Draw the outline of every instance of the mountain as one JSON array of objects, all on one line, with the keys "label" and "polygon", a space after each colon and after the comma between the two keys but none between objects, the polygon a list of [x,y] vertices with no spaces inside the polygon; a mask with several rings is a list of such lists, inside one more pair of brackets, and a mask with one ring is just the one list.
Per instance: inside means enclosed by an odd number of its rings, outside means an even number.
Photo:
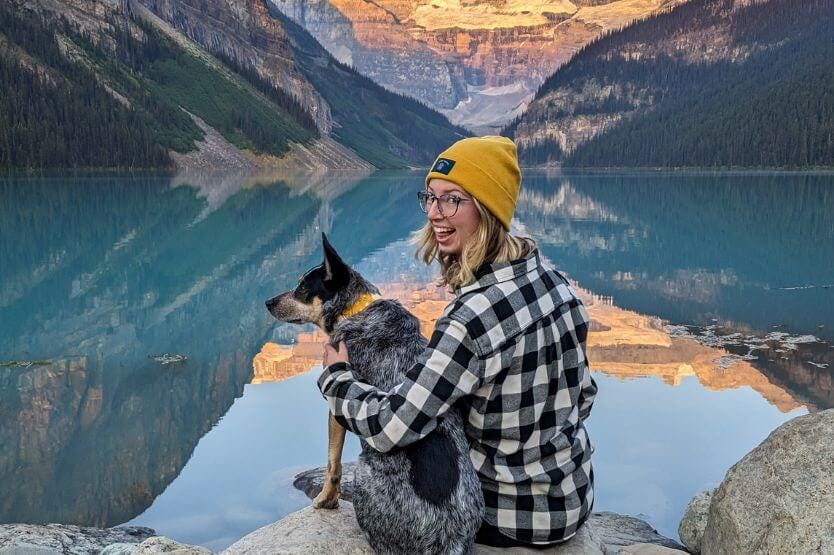
[{"label": "mountain", "polygon": [[604,37],[586,47],[544,83],[525,113],[504,130],[517,141],[525,164],[562,164],[566,166],[628,167],[804,167],[834,166],[834,41],[834,0],[695,0]]},{"label": "mountain", "polygon": [[454,122],[480,132],[495,131],[521,112],[543,80],[587,43],[603,33],[677,4],[681,0],[544,0],[536,2],[509,0],[466,1],[461,0],[268,0],[277,8],[306,29],[338,59],[391,90],[410,95],[442,110]]},{"label": "mountain", "polygon": [[428,164],[439,150],[466,133],[415,100],[389,92],[336,61],[301,28],[273,16],[263,0],[70,0],[59,4],[50,0],[15,0],[0,6],[0,82],[5,93],[0,100],[0,168],[195,167],[297,166],[366,169],[373,167],[403,167]]}]

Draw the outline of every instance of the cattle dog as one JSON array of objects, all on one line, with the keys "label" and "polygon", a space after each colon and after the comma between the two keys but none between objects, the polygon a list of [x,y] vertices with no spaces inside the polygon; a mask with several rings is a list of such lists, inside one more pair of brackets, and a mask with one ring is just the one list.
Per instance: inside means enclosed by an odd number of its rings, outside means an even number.
[{"label": "cattle dog", "polygon": [[[377,452],[360,439],[361,451],[356,467],[353,500],[357,521],[376,553],[409,553],[450,554],[471,552],[474,538],[483,518],[484,503],[479,480],[472,464],[460,414],[453,407],[431,434],[411,445],[384,453]],[[323,233],[324,262],[303,275],[296,288],[266,301],[267,309],[278,320],[295,324],[313,323],[324,331],[333,345],[345,341],[352,370],[357,379],[386,392],[403,381],[406,373],[426,347],[426,341],[420,334],[418,320],[397,301],[378,298],[378,289],[344,263]],[[313,501],[314,508],[337,508],[340,491],[341,461],[345,430],[330,414],[328,424],[328,458],[323,490]]]}]

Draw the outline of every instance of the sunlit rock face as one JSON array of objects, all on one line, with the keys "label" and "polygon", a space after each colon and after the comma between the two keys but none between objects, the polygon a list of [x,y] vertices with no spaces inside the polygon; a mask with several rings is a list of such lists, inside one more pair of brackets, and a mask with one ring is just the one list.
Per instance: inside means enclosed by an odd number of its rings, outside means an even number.
[{"label": "sunlit rock face", "polygon": [[[784,413],[804,405],[785,388],[769,379],[746,360],[734,357],[725,349],[703,344],[693,336],[672,334],[661,319],[616,307],[610,297],[599,296],[578,287],[577,291],[587,308],[591,321],[587,347],[592,370],[623,379],[658,377],[670,386],[680,385],[685,378],[695,377],[707,388],[717,390],[751,387]],[[328,337],[319,330],[298,333],[294,344],[285,346],[267,342],[253,360],[254,384],[279,381],[305,373],[320,364],[323,349]],[[396,281],[379,285],[384,297],[398,300],[419,319],[422,335],[429,338],[437,320],[453,297],[442,288],[409,281]]]},{"label": "sunlit rock face", "polygon": [[390,89],[416,97],[444,111],[452,121],[482,131],[494,131],[521,112],[539,85],[578,50],[605,31],[619,28],[634,20],[676,4],[680,0],[621,0],[610,2],[603,0],[546,0],[535,2],[512,0],[469,1],[465,0],[316,0],[309,2],[298,0],[270,0],[274,5],[308,30],[335,56]]}]

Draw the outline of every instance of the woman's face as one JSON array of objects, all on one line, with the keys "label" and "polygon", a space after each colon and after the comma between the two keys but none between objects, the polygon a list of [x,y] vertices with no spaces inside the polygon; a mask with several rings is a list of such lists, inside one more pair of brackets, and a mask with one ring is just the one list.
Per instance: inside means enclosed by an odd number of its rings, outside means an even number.
[{"label": "woman's face", "polygon": [[[442,214],[438,206],[442,200],[431,204],[427,215],[439,247],[439,251],[443,254],[458,256],[477,229],[480,222],[480,215],[471,196],[456,184],[446,180],[435,178],[430,181],[426,190],[438,197],[445,195],[452,195],[462,199],[453,217]],[[448,214],[447,204],[444,203],[442,209]]]}]

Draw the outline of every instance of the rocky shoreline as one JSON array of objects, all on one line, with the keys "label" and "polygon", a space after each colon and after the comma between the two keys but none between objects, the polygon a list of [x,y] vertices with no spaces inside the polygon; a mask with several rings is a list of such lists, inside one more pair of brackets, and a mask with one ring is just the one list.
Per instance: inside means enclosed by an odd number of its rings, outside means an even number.
[{"label": "rocky shoreline", "polygon": [[[684,546],[661,535],[646,522],[634,517],[608,512],[595,513],[574,540],[552,549],[539,551],[514,548],[508,551],[476,545],[475,554],[512,553],[631,555],[637,554],[702,553],[707,555],[731,553],[834,553],[834,409],[798,417],[782,425],[728,471],[721,485],[713,491],[699,493],[688,505],[678,531]],[[0,524],[0,555],[82,555],[86,554],[119,555],[148,555],[158,553],[175,553],[179,555],[205,555],[213,553],[204,547],[186,545],[155,534],[152,529],[141,527],[119,527],[103,529],[63,525]],[[248,555],[258,553],[294,553],[315,554],[344,553],[373,554],[358,527],[351,503],[353,464],[345,464],[343,476],[343,499],[337,511],[302,509],[247,535],[223,551],[221,555]],[[323,468],[301,472],[293,484],[311,498],[321,489]]]}]

